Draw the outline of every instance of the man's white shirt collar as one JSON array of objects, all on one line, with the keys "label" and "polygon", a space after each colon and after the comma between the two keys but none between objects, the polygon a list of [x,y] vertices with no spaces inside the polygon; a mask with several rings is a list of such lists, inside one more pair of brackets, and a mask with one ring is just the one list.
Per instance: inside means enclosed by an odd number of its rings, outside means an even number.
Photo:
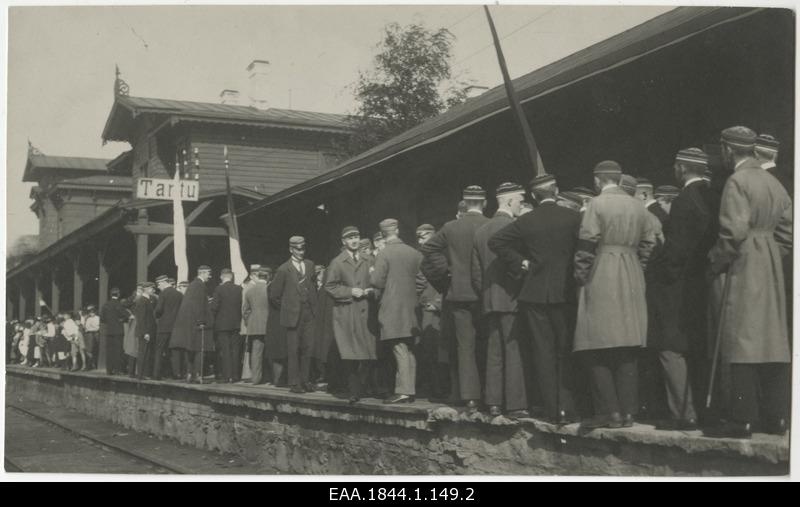
[{"label": "man's white shirt collar", "polygon": [[691,178],[684,183],[684,188],[697,181],[703,181],[703,178],[701,177],[695,177]]}]

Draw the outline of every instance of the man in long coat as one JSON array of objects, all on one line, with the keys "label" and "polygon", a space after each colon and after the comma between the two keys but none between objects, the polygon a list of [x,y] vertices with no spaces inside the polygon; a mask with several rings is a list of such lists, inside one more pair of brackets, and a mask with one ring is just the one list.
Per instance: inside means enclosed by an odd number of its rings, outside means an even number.
[{"label": "man in long coat", "polygon": [[516,299],[520,287],[519,280],[512,277],[503,262],[489,247],[489,241],[497,232],[514,222],[514,218],[519,214],[520,205],[524,197],[524,189],[516,183],[503,183],[496,188],[498,209],[493,218],[477,229],[474,235],[472,259],[472,286],[482,297],[482,313],[488,318],[488,338],[486,360],[485,402],[492,416],[501,415],[503,405],[510,416],[527,416],[527,399],[521,354],[520,339],[516,324],[518,306]]},{"label": "man in long coat", "polygon": [[137,362],[138,378],[141,379],[152,376],[152,371],[156,337],[157,325],[154,313],[154,304],[152,300],[154,296],[155,284],[151,282],[145,282],[143,285],[143,292],[141,296],[136,299],[133,309],[136,323],[136,336],[138,340],[138,355]]},{"label": "man in long coat", "polygon": [[269,288],[269,299],[279,309],[280,323],[286,330],[287,362],[288,384],[292,393],[302,393],[315,390],[309,382],[310,371],[311,349],[313,343],[313,327],[316,310],[316,287],[313,281],[315,270],[314,263],[305,258],[306,239],[301,236],[292,236],[289,241],[291,257],[277,269],[274,279]]},{"label": "man in long coat", "polygon": [[557,205],[558,188],[553,176],[543,175],[532,181],[532,192],[540,206],[497,232],[489,241],[489,248],[494,251],[510,273],[523,279],[518,298],[520,305],[520,316],[526,319],[530,329],[534,372],[547,416],[557,424],[572,422],[577,417],[573,391],[574,378],[571,352],[576,293],[572,265],[581,218],[579,211]]},{"label": "man in long coat", "polygon": [[655,244],[655,235],[649,213],[640,201],[627,194],[618,186],[622,173],[621,167],[615,161],[603,161],[594,168],[595,184],[601,190],[600,194],[589,202],[581,222],[578,244],[575,255],[575,279],[581,286],[574,343],[574,351],[582,352],[590,373],[592,398],[596,416],[582,423],[585,428],[632,426],[638,407],[637,392],[638,386],[637,355],[645,343],[647,328],[644,269]]},{"label": "man in long coat", "polygon": [[110,298],[103,306],[100,313],[100,319],[104,327],[105,336],[107,347],[106,373],[110,375],[121,373],[124,369],[123,342],[124,332],[123,323],[127,321],[128,317],[128,313],[122,305],[119,299],[120,290],[115,287],[110,290]]},{"label": "man in long coat", "polygon": [[370,278],[371,285],[381,291],[381,303],[379,314],[382,341],[391,341],[397,368],[395,379],[395,396],[386,399],[383,403],[413,403],[416,392],[416,359],[413,353],[414,337],[420,335],[416,315],[417,296],[416,291],[416,277],[419,270],[422,256],[417,250],[405,244],[399,237],[398,221],[394,219],[385,219],[380,224],[381,231],[386,241],[386,245],[377,256]]},{"label": "man in long coat", "polygon": [[323,265],[317,264],[314,282],[317,288],[317,311],[314,324],[314,341],[311,353],[314,364],[316,389],[330,391],[336,387],[338,365],[333,326],[333,310],[335,303],[332,297],[324,288],[330,270]]},{"label": "man in long coat", "polygon": [[[168,348],[171,335],[180,306],[183,295],[175,289],[174,285],[166,275],[158,276],[156,281],[161,292],[154,311],[155,318],[157,319],[157,331],[153,377],[157,380],[161,379],[163,372],[163,364],[169,351]],[[173,378],[177,379],[181,378],[180,362],[176,363],[172,362],[172,374]]]},{"label": "man in long coat", "polygon": [[334,299],[333,316],[333,333],[347,378],[350,403],[354,403],[360,400],[369,373],[370,361],[377,360],[375,337],[368,326],[370,300],[376,298],[376,291],[370,287],[370,262],[363,258],[359,250],[360,232],[355,226],[346,226],[342,232],[343,251],[332,260],[327,270],[324,290]]},{"label": "man in long coat", "polygon": [[719,239],[710,254],[712,273],[727,272],[720,329],[722,360],[730,364],[732,395],[731,417],[729,422],[707,432],[707,436],[748,438],[757,423],[766,432],[780,434],[785,433],[789,410],[790,362],[789,338],[787,331],[782,256],[792,244],[792,201],[778,180],[762,169],[761,163],[753,157],[756,134],[746,127],[732,127],[722,132],[722,155],[726,167],[733,172],[725,184],[721,201]]},{"label": "man in long coat", "polygon": [[187,382],[201,382],[203,372],[201,370],[203,352],[214,351],[213,334],[208,307],[208,294],[207,283],[211,277],[211,267],[202,264],[198,269],[196,278],[188,285],[180,306],[170,340],[170,348],[179,350],[185,355],[187,367]]},{"label": "man in long coat", "polygon": [[[659,427],[687,430],[694,429],[697,422],[688,357],[693,352],[702,354],[705,345],[706,323],[708,253],[717,235],[717,222],[710,195],[711,191],[702,178],[707,167],[708,156],[699,148],[689,148],[678,152],[675,162],[675,176],[684,187],[672,203],[669,218],[670,225],[665,232],[665,243],[649,269],[658,288],[656,308],[661,329],[648,346],[656,350],[663,368],[668,405],[672,419]],[[693,378],[695,383],[702,382],[702,378]]]},{"label": "man in long coat", "polygon": [[233,271],[229,268],[222,268],[220,275],[221,282],[214,290],[210,306],[214,319],[214,330],[216,347],[218,351],[221,364],[221,382],[226,383],[232,383],[241,380],[242,359],[241,357],[242,339],[239,332],[242,316],[242,287],[233,283]]},{"label": "man in long coat", "polygon": [[451,348],[450,358],[452,398],[464,401],[469,412],[478,411],[478,401],[481,397],[481,386],[476,353],[476,336],[480,312],[479,295],[472,286],[471,265],[473,243],[475,231],[489,220],[483,214],[486,201],[485,191],[478,186],[468,186],[462,194],[467,208],[462,217],[446,223],[421,249],[423,255],[422,270],[427,279],[440,291],[445,292],[445,319],[452,323],[456,340]]},{"label": "man in long coat", "polygon": [[246,325],[247,339],[251,346],[250,359],[251,383],[255,385],[263,383],[264,377],[265,339],[267,332],[267,324],[269,316],[268,287],[268,278],[270,274],[270,269],[259,267],[250,271],[251,282],[243,294],[242,313],[242,321]]}]

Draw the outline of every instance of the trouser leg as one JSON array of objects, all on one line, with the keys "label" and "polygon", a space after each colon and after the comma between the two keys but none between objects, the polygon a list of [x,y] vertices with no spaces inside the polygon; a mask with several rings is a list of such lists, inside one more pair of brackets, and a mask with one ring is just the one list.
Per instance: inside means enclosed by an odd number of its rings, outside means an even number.
[{"label": "trouser leg", "polygon": [[234,382],[240,381],[242,377],[243,361],[243,338],[235,329],[231,336],[231,344],[230,353],[232,365],[231,378]]},{"label": "trouser leg", "polygon": [[220,379],[224,382],[228,382],[232,377],[232,359],[230,354],[231,350],[230,344],[231,336],[231,331],[215,331],[215,338],[218,362],[218,367],[216,371]]},{"label": "trouser leg", "polygon": [[158,380],[162,378],[166,349],[170,337],[169,333],[158,333],[156,336],[156,342],[153,361],[153,378]]},{"label": "trouser leg", "polygon": [[[278,386],[285,368],[284,362],[281,360],[274,360],[271,362],[272,368],[272,373],[273,385]],[[288,380],[287,383],[288,386]]]},{"label": "trouser leg", "polygon": [[731,363],[731,386],[732,390],[731,411],[731,419],[735,422],[745,424],[753,424],[759,419],[758,386],[757,364],[735,363]]},{"label": "trouser leg", "polygon": [[775,422],[781,420],[788,420],[789,417],[791,372],[789,363],[767,363],[759,366],[758,368],[762,397],[761,401],[762,413],[761,422],[766,423]]},{"label": "trouser leg", "polygon": [[249,335],[248,338],[251,345],[250,360],[251,380],[252,384],[258,384],[262,383],[263,371],[263,366],[265,343],[265,335]]},{"label": "trouser leg", "polygon": [[520,334],[517,328],[517,314],[507,313],[500,317],[501,333],[503,341],[505,372],[504,376],[505,408],[509,411],[527,409],[527,395],[522,361],[521,357]]},{"label": "trouser leg", "polygon": [[614,372],[616,391],[620,406],[623,415],[629,414],[635,416],[638,412],[638,372],[637,355],[640,349],[626,347],[617,349],[615,353],[615,370]]},{"label": "trouser leg", "polygon": [[395,393],[412,396],[416,393],[415,389],[416,373],[416,360],[410,346],[411,339],[397,339],[392,345],[392,349],[397,366],[395,381]]},{"label": "trouser leg", "polygon": [[459,393],[462,400],[479,400],[481,396],[481,390],[480,379],[477,365],[476,350],[475,305],[470,303],[454,304],[453,317],[457,346],[458,379]]},{"label": "trouser leg", "polygon": [[609,415],[614,412],[620,413],[620,405],[617,398],[614,376],[611,365],[612,363],[609,356],[609,350],[603,349],[598,350],[592,350],[583,352],[587,367],[589,371],[591,394],[595,415]]},{"label": "trouser leg", "polygon": [[672,418],[685,421],[692,420],[696,420],[697,416],[694,407],[691,387],[689,381],[687,363],[685,356],[681,353],[670,351],[660,351],[659,358],[663,368],[667,399],[668,404]]},{"label": "trouser leg", "polygon": [[[573,393],[571,386],[574,378],[573,360],[570,353],[571,348],[570,329],[567,312],[570,310],[568,305],[531,304],[524,307],[531,334],[532,354],[537,382],[546,412],[550,417],[558,417],[562,415],[572,415],[576,411]],[[598,375],[605,381],[605,371],[597,370]],[[607,392],[604,386],[603,393]]]},{"label": "trouser leg", "polygon": [[171,368],[173,377],[175,379],[181,379],[186,376],[185,359],[185,350],[178,348],[171,348],[170,351]]},{"label": "trouser leg", "polygon": [[287,350],[287,383],[290,388],[301,384],[300,377],[299,344],[298,327],[293,328],[287,328],[286,332]]},{"label": "trouser leg", "polygon": [[363,393],[363,387],[368,375],[368,368],[366,361],[350,360],[344,360],[342,363],[347,375],[347,380],[349,396],[353,398],[360,398]]},{"label": "trouser leg", "polygon": [[308,309],[304,309],[301,315],[301,323],[298,336],[300,377],[299,381],[304,385],[309,383],[310,377],[311,355],[313,340],[313,315]]},{"label": "trouser leg", "polygon": [[487,342],[486,367],[486,378],[484,398],[486,404],[490,406],[503,406],[504,368],[504,355],[503,338],[501,328],[501,314],[497,312],[493,312],[487,315],[487,325],[488,329]]}]

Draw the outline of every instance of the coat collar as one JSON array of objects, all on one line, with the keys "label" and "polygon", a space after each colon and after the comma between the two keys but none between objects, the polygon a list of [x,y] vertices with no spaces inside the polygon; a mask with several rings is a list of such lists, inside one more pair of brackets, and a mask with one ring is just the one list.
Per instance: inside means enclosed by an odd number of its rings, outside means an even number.
[{"label": "coat collar", "polygon": [[740,161],[735,167],[734,172],[750,169],[756,169],[763,170],[761,167],[761,163],[756,159],[752,157],[748,157]]}]

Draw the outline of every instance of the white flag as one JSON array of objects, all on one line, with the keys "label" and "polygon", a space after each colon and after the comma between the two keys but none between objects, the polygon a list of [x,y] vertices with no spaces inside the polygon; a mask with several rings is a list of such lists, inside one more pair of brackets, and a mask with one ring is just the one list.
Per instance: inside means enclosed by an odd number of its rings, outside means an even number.
[{"label": "white flag", "polygon": [[[173,239],[175,264],[177,268],[177,281],[188,281],[189,270],[186,249],[186,229],[180,190],[173,192]],[[174,178],[176,189],[179,189],[181,183],[180,172],[180,168],[176,163],[176,168]]]}]

